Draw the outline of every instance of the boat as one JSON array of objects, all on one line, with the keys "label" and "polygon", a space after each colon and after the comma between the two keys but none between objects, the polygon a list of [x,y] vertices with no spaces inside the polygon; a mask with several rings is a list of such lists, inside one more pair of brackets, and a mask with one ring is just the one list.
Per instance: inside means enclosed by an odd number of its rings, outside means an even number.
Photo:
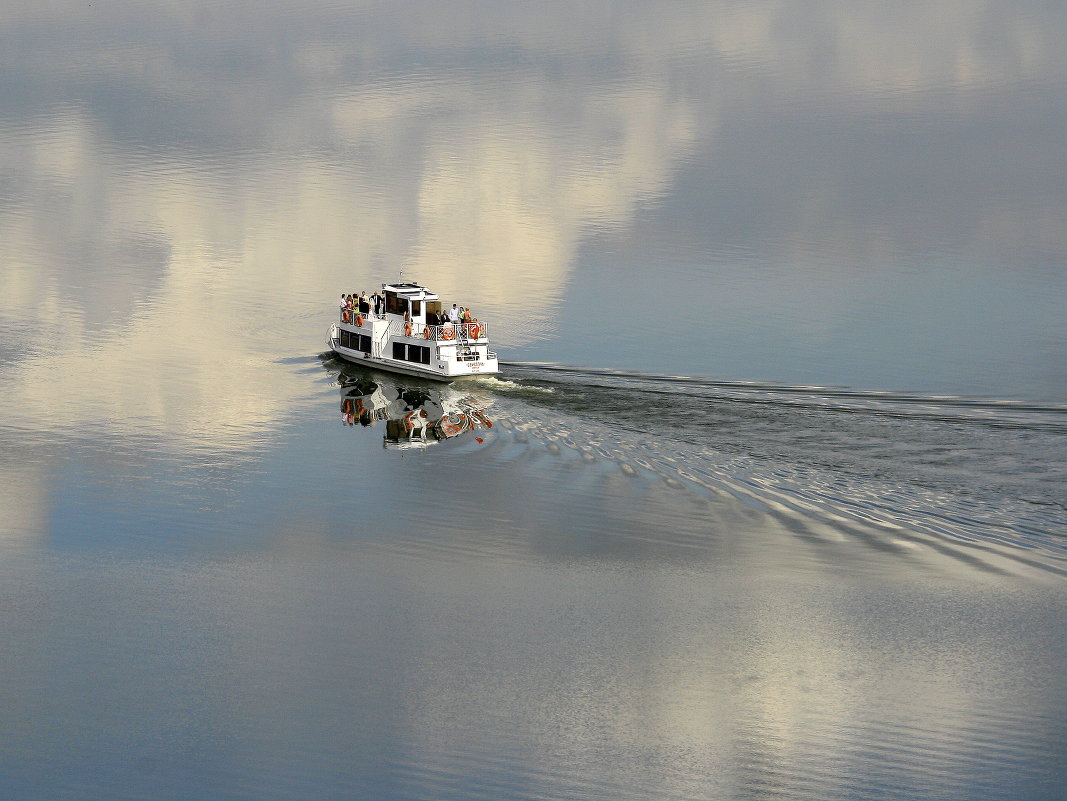
[{"label": "boat", "polygon": [[340,358],[363,366],[441,381],[450,382],[460,379],[498,374],[499,370],[497,355],[491,350],[488,324],[479,320],[454,322],[449,320],[439,296],[417,283],[401,281],[382,285],[382,292],[374,296],[373,303],[364,302],[355,308],[340,307],[338,320],[330,326],[326,339],[327,346]]},{"label": "boat", "polygon": [[486,431],[493,428],[493,423],[486,411],[492,400],[477,393],[467,393],[448,386],[406,383],[410,379],[394,379],[384,373],[364,373],[356,377],[341,369],[336,378],[341,394],[341,418],[344,425],[371,429],[384,422],[383,447],[390,450],[420,449],[475,432],[474,439],[481,443]]}]

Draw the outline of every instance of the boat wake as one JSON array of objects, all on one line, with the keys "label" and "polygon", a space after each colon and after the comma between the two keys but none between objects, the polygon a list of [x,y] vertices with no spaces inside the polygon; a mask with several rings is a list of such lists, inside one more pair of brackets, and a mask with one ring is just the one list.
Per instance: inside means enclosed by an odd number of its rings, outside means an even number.
[{"label": "boat wake", "polygon": [[587,461],[610,459],[625,473],[643,473],[698,492],[726,493],[770,512],[829,519],[842,531],[850,521],[880,528],[898,542],[967,543],[972,549],[1007,548],[1016,563],[1031,563],[1048,572],[1067,572],[1067,405],[864,391],[841,388],[716,381],[697,377],[657,375],[528,363],[506,365],[501,383],[541,392],[496,391],[495,415],[516,437],[542,441],[551,452]]},{"label": "boat wake", "polygon": [[484,388],[488,390],[498,392],[528,394],[554,394],[555,390],[551,387],[525,383],[505,378],[500,378],[496,376],[480,376],[475,378],[467,379],[466,383]]},{"label": "boat wake", "polygon": [[724,381],[705,377],[620,371],[604,368],[587,368],[535,362],[505,362],[516,382],[613,387],[646,387],[653,384],[669,387],[673,392],[754,403],[829,408],[860,413],[893,414],[904,416],[929,416],[935,419],[953,420],[962,417],[977,419],[991,425],[1059,428],[1067,433],[1067,403],[1037,403],[1019,400],[978,398],[953,395],[928,395],[827,386],[778,384],[768,382]]}]

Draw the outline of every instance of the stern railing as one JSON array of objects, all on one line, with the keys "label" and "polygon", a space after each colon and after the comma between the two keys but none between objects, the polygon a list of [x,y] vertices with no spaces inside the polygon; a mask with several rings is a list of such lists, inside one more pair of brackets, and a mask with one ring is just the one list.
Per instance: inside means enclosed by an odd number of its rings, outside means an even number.
[{"label": "stern railing", "polygon": [[482,322],[436,325],[420,325],[413,322],[410,335],[405,333],[406,324],[399,320],[390,324],[389,333],[395,335],[408,335],[416,338],[446,343],[455,342],[469,343],[482,342],[487,342],[489,337],[487,324]]}]

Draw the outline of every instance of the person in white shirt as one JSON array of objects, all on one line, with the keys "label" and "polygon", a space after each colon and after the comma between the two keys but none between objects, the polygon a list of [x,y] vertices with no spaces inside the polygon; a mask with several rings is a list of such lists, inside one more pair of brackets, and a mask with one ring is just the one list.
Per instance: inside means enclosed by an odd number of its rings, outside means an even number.
[{"label": "person in white shirt", "polygon": [[456,304],[453,304],[451,308],[448,312],[448,318],[454,325],[459,323],[460,319],[460,313],[458,309]]}]

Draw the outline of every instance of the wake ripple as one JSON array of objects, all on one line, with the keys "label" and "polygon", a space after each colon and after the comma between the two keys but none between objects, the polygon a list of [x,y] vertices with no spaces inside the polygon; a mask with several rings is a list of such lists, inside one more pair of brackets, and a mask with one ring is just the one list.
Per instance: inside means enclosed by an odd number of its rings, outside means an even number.
[{"label": "wake ripple", "polygon": [[625,472],[644,472],[701,491],[726,493],[772,513],[823,519],[846,531],[848,521],[886,531],[885,542],[965,545],[990,563],[1004,561],[1062,575],[1067,571],[1067,405],[734,382],[525,363],[508,365],[506,380],[532,391],[498,396],[496,415],[515,431],[587,461],[609,458]]}]

